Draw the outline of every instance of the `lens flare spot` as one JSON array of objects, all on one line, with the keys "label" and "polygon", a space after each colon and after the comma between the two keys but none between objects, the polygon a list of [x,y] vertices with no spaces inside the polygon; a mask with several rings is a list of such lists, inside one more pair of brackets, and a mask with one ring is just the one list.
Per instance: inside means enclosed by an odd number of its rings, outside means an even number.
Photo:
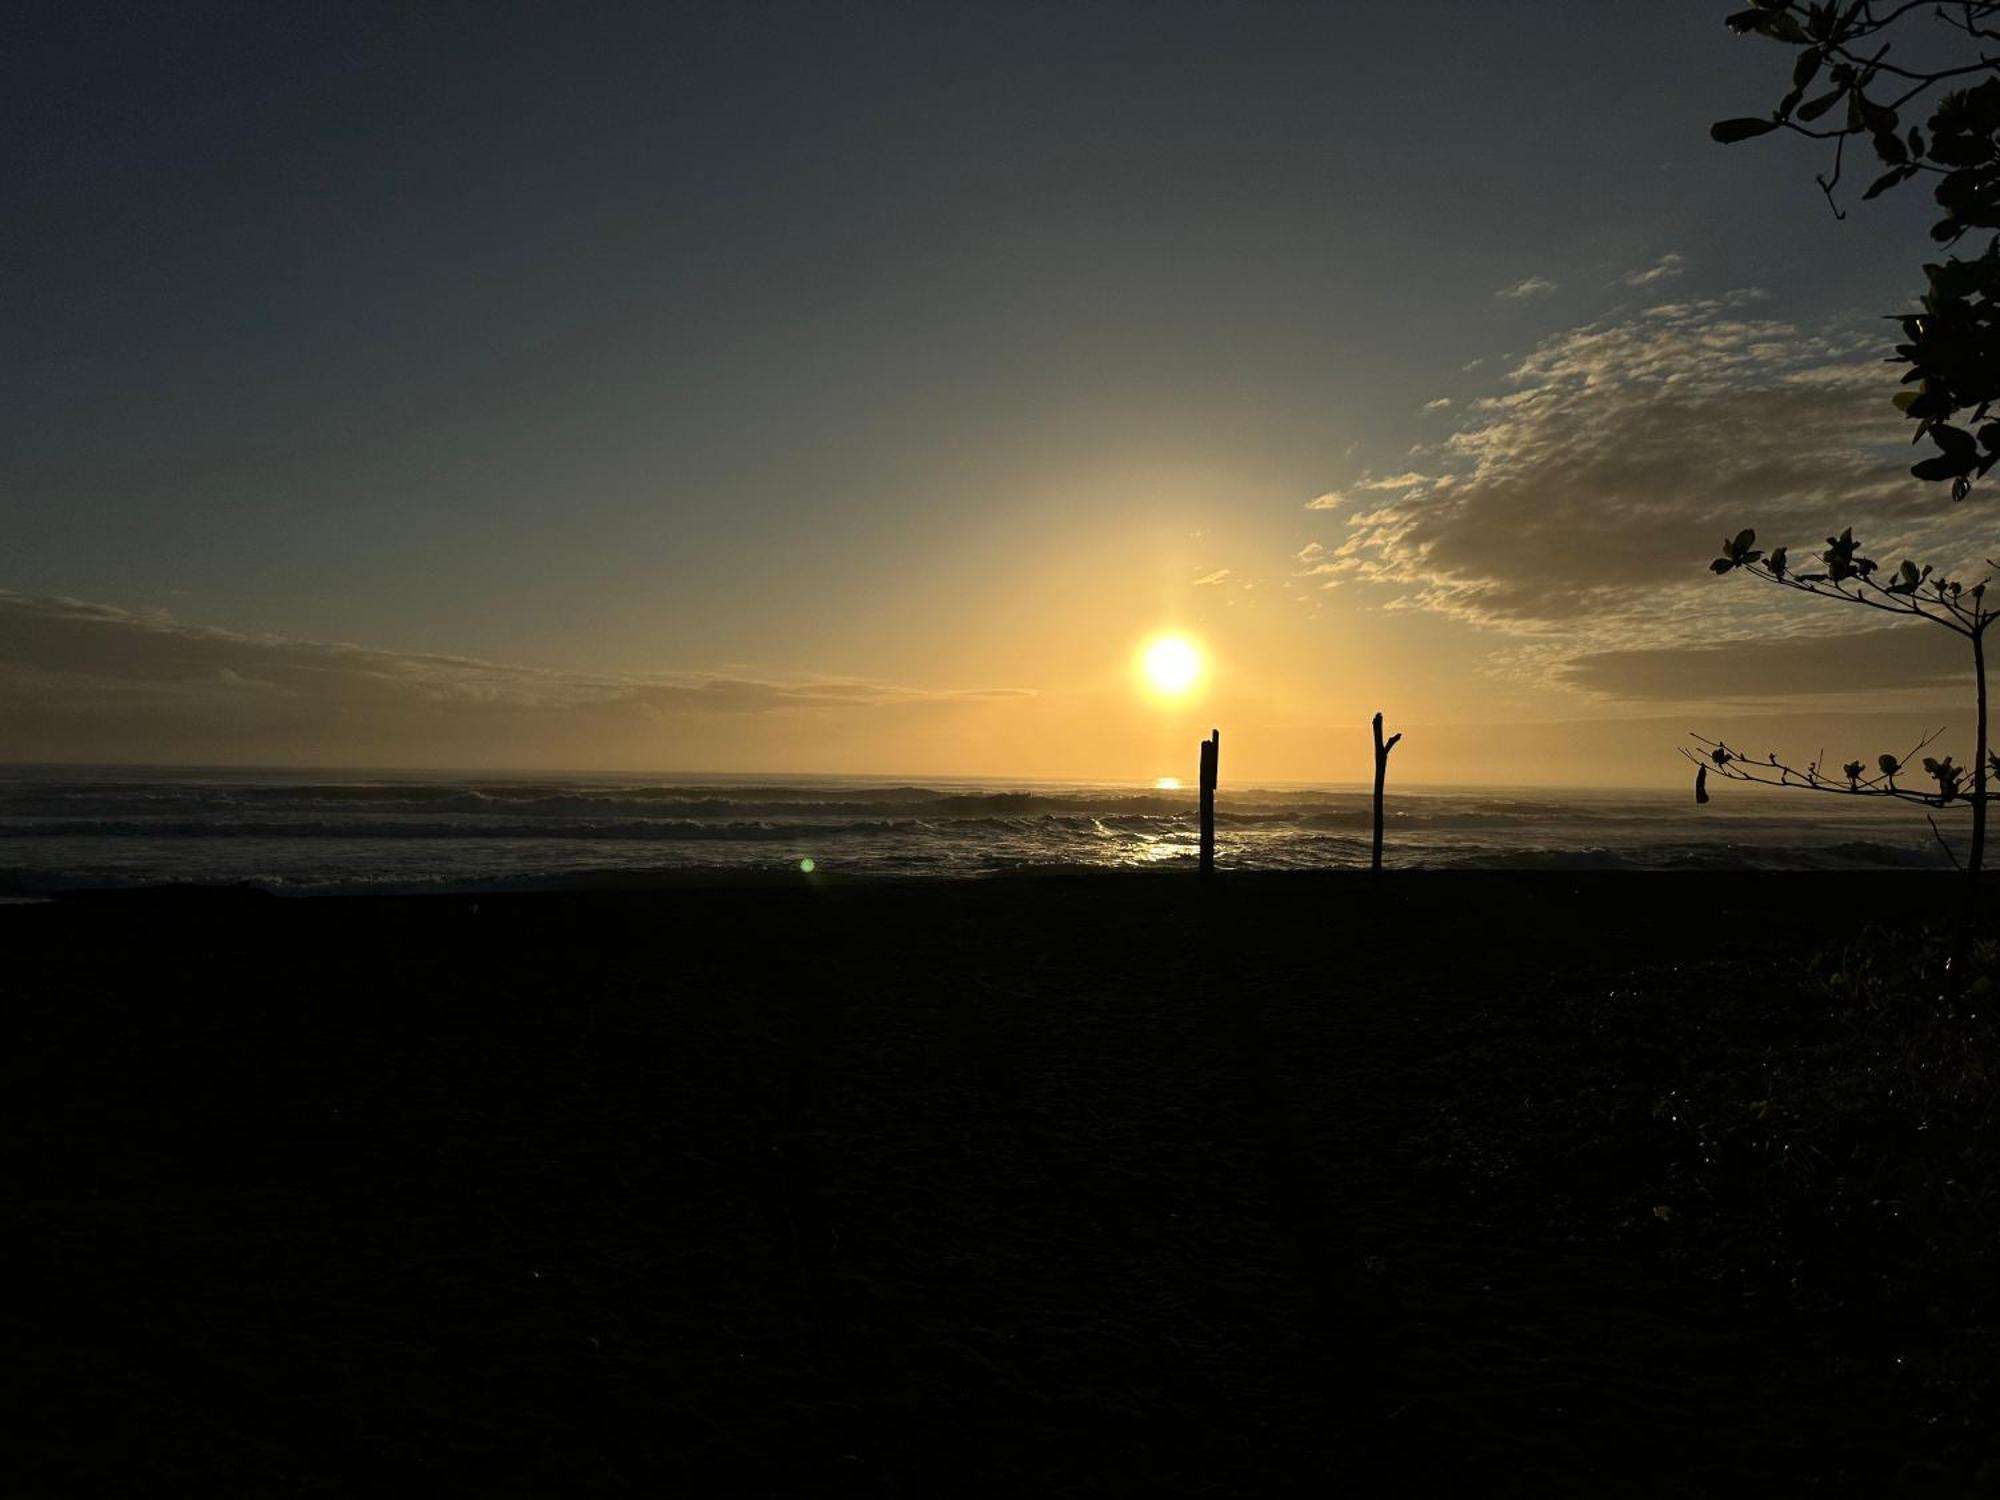
[{"label": "lens flare spot", "polygon": [[816,868],[816,863],[812,858],[806,857],[799,860],[798,868],[805,874],[812,874]]}]

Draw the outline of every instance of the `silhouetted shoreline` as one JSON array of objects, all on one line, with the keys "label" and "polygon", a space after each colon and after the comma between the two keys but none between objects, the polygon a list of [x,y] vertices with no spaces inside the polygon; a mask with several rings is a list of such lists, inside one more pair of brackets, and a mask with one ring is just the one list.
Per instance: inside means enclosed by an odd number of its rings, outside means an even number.
[{"label": "silhouetted shoreline", "polygon": [[[18,898],[34,903],[137,906],[163,902],[283,901],[389,908],[411,903],[420,907],[496,901],[603,898],[609,901],[663,894],[747,892],[806,899],[832,891],[943,892],[1024,886],[1077,886],[1090,891],[1123,886],[1163,889],[1194,881],[1198,872],[1188,863],[1147,867],[1033,866],[986,873],[918,876],[819,869],[808,875],[791,868],[600,871],[541,876],[516,884],[428,891],[284,888],[253,882],[163,882],[108,886],[53,887]],[[1761,892],[1785,890],[1797,884],[1817,893],[1858,891],[1910,893],[1960,888],[1950,869],[1767,871],[1740,868],[1609,868],[1583,863],[1573,868],[1485,869],[1389,868],[1382,875],[1392,885],[1387,900],[1432,895],[1451,887],[1488,893],[1515,885],[1547,893],[1569,887],[1571,895],[1661,884],[1677,889],[1711,881]],[[1216,876],[1241,889],[1296,891],[1311,884],[1335,893],[1375,891],[1376,885],[1367,869],[1285,870],[1222,868]],[[1927,900],[1912,909],[1929,910]]]},{"label": "silhouetted shoreline", "polygon": [[[614,1491],[688,1482],[700,1493],[1393,1494],[1453,1485],[1502,1494],[1884,1493],[1917,1480],[1968,1484],[1992,1453],[1994,1257],[1953,1205],[1912,1227],[1951,1115],[1761,1126],[1746,1088],[1789,1106],[1783,1069],[1833,1066],[1846,1046],[1808,961],[1867,923],[1912,933],[1956,904],[1949,876],[1584,876],[1227,873],[1205,884],[1181,872],[894,881],[671,877],[631,891],[293,900],[216,889],[89,894],[0,910],[10,1020],[8,1152],[26,1296],[7,1317],[17,1366],[32,1378],[12,1466],[28,1492]],[[1981,1161],[1949,1155],[1965,1195],[1988,1193]]]}]

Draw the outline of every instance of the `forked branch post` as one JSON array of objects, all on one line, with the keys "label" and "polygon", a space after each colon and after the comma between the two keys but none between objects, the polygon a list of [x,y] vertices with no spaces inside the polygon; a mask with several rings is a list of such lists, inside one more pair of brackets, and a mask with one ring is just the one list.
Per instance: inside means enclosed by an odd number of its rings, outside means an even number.
[{"label": "forked branch post", "polygon": [[1385,742],[1383,734],[1383,715],[1377,711],[1372,720],[1374,748],[1373,829],[1370,872],[1378,875],[1382,867],[1383,828],[1384,822],[1384,785],[1389,754],[1402,737],[1400,732],[1389,737]]}]

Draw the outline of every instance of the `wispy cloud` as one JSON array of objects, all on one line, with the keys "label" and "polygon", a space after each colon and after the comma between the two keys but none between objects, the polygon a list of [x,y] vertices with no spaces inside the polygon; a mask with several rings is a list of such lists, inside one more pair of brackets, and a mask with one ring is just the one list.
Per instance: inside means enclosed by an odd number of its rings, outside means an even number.
[{"label": "wispy cloud", "polygon": [[1535,274],[1494,293],[1497,298],[1513,300],[1528,300],[1548,296],[1559,289],[1559,283]]},{"label": "wispy cloud", "polygon": [[1217,585],[1230,576],[1231,569],[1221,568],[1193,580],[1191,586],[1198,587]]},{"label": "wispy cloud", "polygon": [[1620,280],[1628,287],[1646,287],[1679,276],[1685,271],[1685,259],[1677,253],[1669,251],[1651,266],[1627,273]]},{"label": "wispy cloud", "polygon": [[442,654],[383,650],[186,625],[165,614],[59,597],[36,597],[0,590],[0,756],[66,758],[65,743],[145,744],[164,757],[200,746],[294,747],[332,756],[365,740],[370,748],[481,745],[507,741],[588,743],[593,736],[635,743],[673,723],[724,716],[808,715],[1029,696],[1024,690],[1000,688],[922,689],[840,676],[762,677],[736,672],[587,673],[522,667]]},{"label": "wispy cloud", "polygon": [[1452,399],[1448,397],[1440,397],[1427,402],[1423,406],[1422,410],[1426,413],[1439,412],[1450,409],[1453,405]]},{"label": "wispy cloud", "polygon": [[1303,508],[1310,510],[1331,510],[1339,508],[1347,502],[1347,497],[1339,491],[1328,491],[1307,502]]}]

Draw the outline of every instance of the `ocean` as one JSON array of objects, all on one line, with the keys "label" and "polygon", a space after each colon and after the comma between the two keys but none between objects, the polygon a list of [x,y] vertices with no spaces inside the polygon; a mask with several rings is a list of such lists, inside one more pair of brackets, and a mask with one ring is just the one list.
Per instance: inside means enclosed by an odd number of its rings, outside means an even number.
[{"label": "ocean", "polygon": [[[1191,867],[1196,855],[1197,803],[1193,789],[1144,784],[665,775],[575,776],[141,768],[0,767],[0,897],[167,883],[251,884],[282,893],[457,891],[573,886],[686,870],[807,872],[823,876],[989,876],[1033,870]],[[1689,792],[1390,787],[1385,862],[1403,868],[1819,870],[1947,867],[1921,809],[1806,793],[1760,792],[1717,783],[1710,806],[1696,808]],[[1362,868],[1368,863],[1369,797],[1365,786],[1223,787],[1217,801],[1218,864],[1247,869]],[[1964,813],[1939,821],[1962,846]]]}]

